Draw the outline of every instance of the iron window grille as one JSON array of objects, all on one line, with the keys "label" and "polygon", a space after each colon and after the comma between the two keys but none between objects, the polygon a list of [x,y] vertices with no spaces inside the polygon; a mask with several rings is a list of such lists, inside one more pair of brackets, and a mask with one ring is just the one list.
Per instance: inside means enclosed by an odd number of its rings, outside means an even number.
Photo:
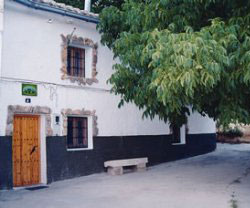
[{"label": "iron window grille", "polygon": [[88,148],[88,118],[86,117],[68,117],[68,121],[67,132],[68,130],[67,137],[67,145],[68,149],[83,148]]},{"label": "iron window grille", "polygon": [[70,76],[81,77],[85,77],[85,49],[81,48],[74,47],[70,46],[68,46],[67,51],[67,74]]},{"label": "iron window grille", "polygon": [[181,143],[181,131],[180,127],[177,126],[177,125],[173,125],[171,126],[172,138],[172,143]]}]

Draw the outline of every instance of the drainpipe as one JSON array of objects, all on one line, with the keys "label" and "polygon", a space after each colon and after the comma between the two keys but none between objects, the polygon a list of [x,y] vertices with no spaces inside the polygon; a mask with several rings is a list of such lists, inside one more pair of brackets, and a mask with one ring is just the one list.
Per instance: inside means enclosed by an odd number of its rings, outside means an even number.
[{"label": "drainpipe", "polygon": [[[30,0],[14,0],[14,1],[31,8],[40,10],[54,13],[78,19],[88,22],[94,23],[97,24],[99,23],[99,21],[98,17],[87,16],[75,13],[62,8],[55,7],[42,3],[35,1],[37,2]],[[1,3],[2,0],[0,0]]]},{"label": "drainpipe", "polygon": [[85,4],[84,9],[85,10],[89,12],[90,12],[91,8],[91,0],[85,0]]}]

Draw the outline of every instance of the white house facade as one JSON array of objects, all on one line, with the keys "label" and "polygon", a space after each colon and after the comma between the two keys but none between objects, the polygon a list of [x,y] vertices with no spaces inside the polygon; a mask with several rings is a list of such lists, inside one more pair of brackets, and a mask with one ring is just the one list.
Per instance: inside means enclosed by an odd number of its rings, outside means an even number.
[{"label": "white house facade", "polygon": [[140,157],[148,157],[150,165],[208,152],[215,149],[215,121],[195,113],[189,117],[187,125],[180,130],[179,140],[173,142],[171,133],[168,125],[157,118],[153,120],[147,119],[142,119],[142,111],[132,104],[126,104],[123,108],[118,109],[119,97],[110,93],[110,87],[107,81],[112,73],[112,66],[115,62],[111,51],[100,43],[100,35],[95,28],[98,23],[98,16],[94,14],[47,0],[34,1],[30,0],[5,0],[0,2],[0,129],[0,189],[50,183],[55,181],[104,171],[103,162],[107,160]]}]

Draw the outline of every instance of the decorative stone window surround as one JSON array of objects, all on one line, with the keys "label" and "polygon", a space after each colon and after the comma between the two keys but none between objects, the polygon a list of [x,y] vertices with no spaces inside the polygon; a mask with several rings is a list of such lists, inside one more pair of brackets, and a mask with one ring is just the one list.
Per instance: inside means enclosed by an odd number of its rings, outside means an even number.
[{"label": "decorative stone window surround", "polygon": [[[84,38],[75,36],[71,37],[71,35],[64,36],[62,33],[61,37],[63,42],[62,45],[62,55],[61,53],[62,61],[62,66],[61,70],[62,74],[61,79],[64,80],[69,80],[73,83],[77,83],[80,85],[87,85],[85,84],[91,85],[94,83],[98,83],[98,80],[96,79],[97,73],[96,64],[97,66],[97,52],[98,44],[93,42],[92,40],[88,38]],[[81,48],[89,48],[89,46],[92,50],[92,61],[91,65],[92,69],[91,73],[92,77],[91,78],[87,77],[68,76],[67,72],[67,47],[72,45],[74,46],[78,46]],[[89,70],[89,69],[85,67],[85,70]],[[71,44],[69,46],[69,39]]]},{"label": "decorative stone window surround", "polygon": [[93,120],[93,136],[97,136],[98,134],[97,120],[97,116],[95,115],[96,111],[95,110],[91,111],[83,109],[81,110],[74,110],[67,108],[69,109],[64,109],[61,111],[63,118],[63,135],[66,136],[67,136],[67,120],[68,116],[74,116],[85,117],[92,116]]},{"label": "decorative stone window surround", "polygon": [[6,131],[6,136],[12,136],[13,132],[13,128],[14,116],[16,114],[30,114],[35,115],[33,114],[41,115],[45,115],[45,120],[46,136],[51,136],[53,135],[53,131],[51,127],[51,110],[49,107],[41,106],[27,106],[13,105],[9,105],[8,108],[8,113]]}]

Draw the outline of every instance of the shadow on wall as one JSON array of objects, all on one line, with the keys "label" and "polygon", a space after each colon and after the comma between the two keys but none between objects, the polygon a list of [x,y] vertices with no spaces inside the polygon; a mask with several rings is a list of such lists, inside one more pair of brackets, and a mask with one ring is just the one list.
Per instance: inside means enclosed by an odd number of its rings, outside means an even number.
[{"label": "shadow on wall", "polygon": [[104,166],[104,162],[108,160],[123,159],[142,157],[148,157],[149,161],[148,165],[150,166],[169,161],[171,161],[198,155],[207,153],[216,150],[216,134],[201,134],[199,135],[187,135],[187,144],[183,145],[171,145],[171,135],[151,136],[140,136],[118,137],[94,137],[94,150],[78,151],[67,151],[66,146],[66,137],[53,137],[47,138],[47,153],[48,181],[49,183],[55,181],[102,172],[105,171]]}]

